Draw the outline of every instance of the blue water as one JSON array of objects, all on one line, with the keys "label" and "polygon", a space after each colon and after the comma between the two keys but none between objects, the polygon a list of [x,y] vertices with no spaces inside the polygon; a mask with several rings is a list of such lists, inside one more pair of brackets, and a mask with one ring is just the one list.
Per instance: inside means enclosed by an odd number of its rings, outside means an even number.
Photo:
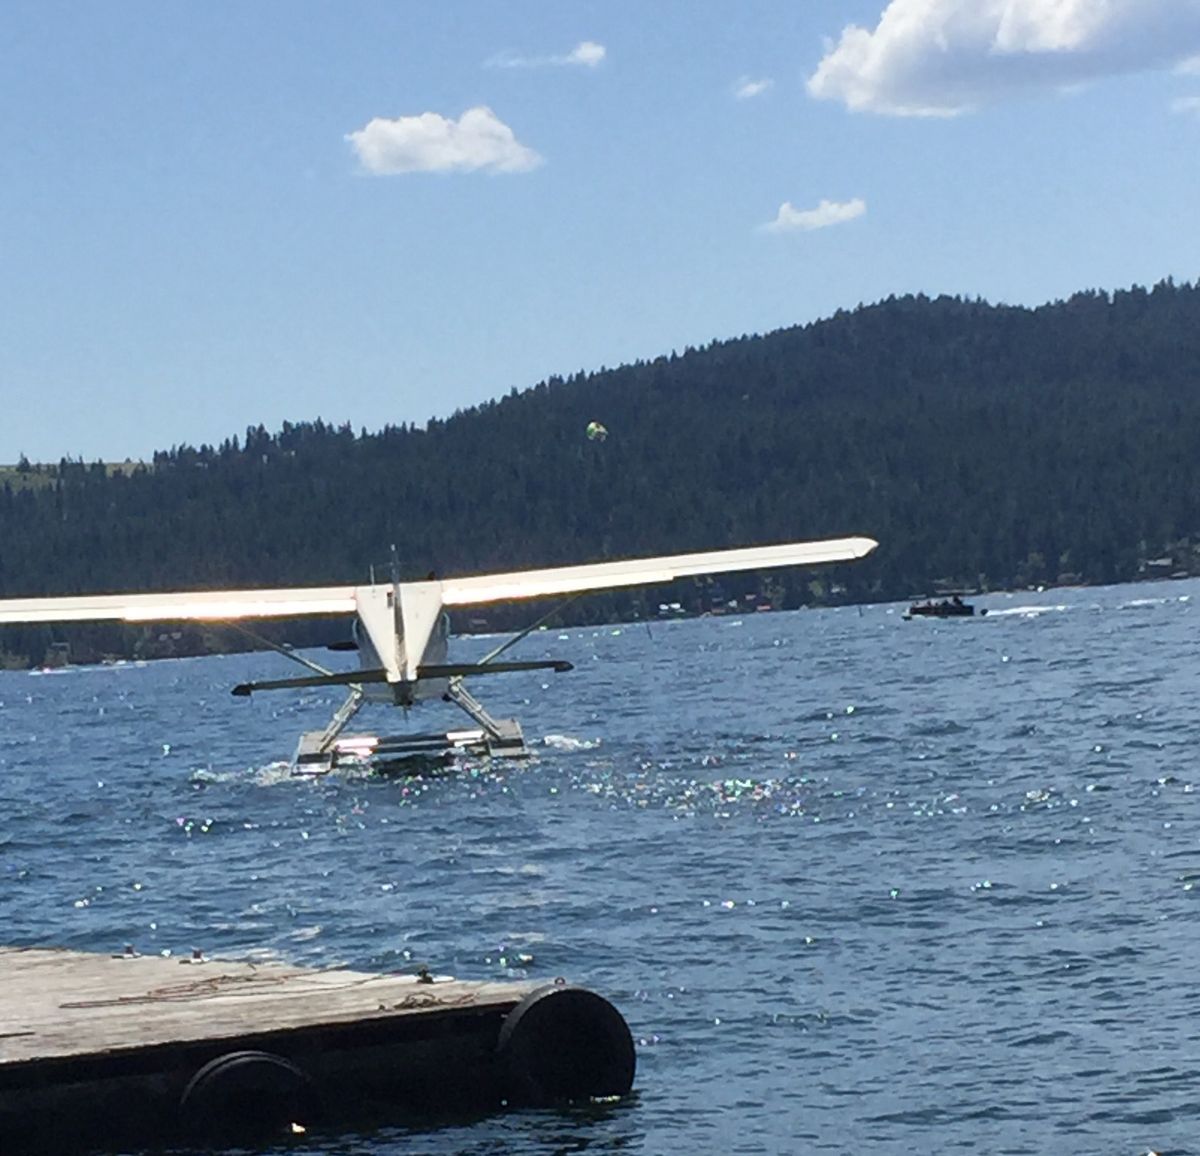
[{"label": "blue water", "polygon": [[[419,965],[471,979],[566,976],[606,995],[625,1013],[639,1046],[636,1094],[617,1107],[575,1112],[513,1112],[468,1125],[311,1140],[292,1151],[356,1154],[745,1153],[1200,1153],[1200,997],[1194,962],[1200,895],[1200,638],[1200,582],[982,597],[986,620],[906,623],[894,605],[538,633],[514,655],[572,659],[573,674],[500,676],[475,687],[495,714],[518,713],[539,750],[530,763],[467,767],[414,783],[348,774],[297,782],[283,767],[299,730],[321,726],[336,699],[313,692],[231,699],[231,684],[289,670],[271,653],[0,677],[0,938],[7,943],[221,955],[388,969]],[[417,730],[459,720],[439,706],[412,715]],[[482,655],[489,640],[462,639],[455,653]]]}]

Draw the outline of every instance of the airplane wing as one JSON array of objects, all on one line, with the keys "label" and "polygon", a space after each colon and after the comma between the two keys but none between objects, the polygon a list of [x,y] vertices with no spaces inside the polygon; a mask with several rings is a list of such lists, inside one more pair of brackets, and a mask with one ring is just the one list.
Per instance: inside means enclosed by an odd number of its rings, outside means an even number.
[{"label": "airplane wing", "polygon": [[[662,585],[682,577],[789,566],[808,566],[859,559],[876,548],[877,542],[864,536],[685,554],[401,584],[415,599],[418,591],[430,590],[427,618],[438,612],[438,603],[448,608],[644,585]],[[0,600],[0,624],[101,621],[108,620],[134,623],[282,618],[318,615],[371,615],[368,604],[374,593],[392,589],[388,587],[351,586],[47,597]],[[390,602],[384,615],[391,621]]]},{"label": "airplane wing", "polygon": [[36,623],[109,620],[130,622],[203,621],[224,621],[240,619],[282,618],[326,614],[353,614],[356,610],[355,587],[340,587],[74,596],[0,600],[0,623]]},{"label": "airplane wing", "polygon": [[442,580],[442,603],[448,607],[477,605],[495,602],[551,596],[640,585],[661,585],[683,577],[790,566],[808,566],[861,559],[877,547],[877,541],[864,537],[846,538],[706,552]]}]

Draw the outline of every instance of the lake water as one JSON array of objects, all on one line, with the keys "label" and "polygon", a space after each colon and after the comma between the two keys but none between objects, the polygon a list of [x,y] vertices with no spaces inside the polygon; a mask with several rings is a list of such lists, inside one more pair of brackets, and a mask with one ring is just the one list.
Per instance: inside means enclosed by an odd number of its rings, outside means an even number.
[{"label": "lake water", "polygon": [[[639,1046],[635,1095],[608,1110],[507,1113],[468,1125],[316,1139],[291,1151],[352,1154],[751,1153],[1200,1153],[1200,923],[1200,582],[980,597],[984,620],[903,622],[900,608],[883,606],[541,632],[516,648],[515,658],[563,657],[577,664],[570,675],[505,675],[474,685],[494,714],[518,713],[538,751],[528,763],[467,767],[412,782],[339,773],[317,781],[289,779],[284,765],[299,731],[323,725],[335,697],[296,692],[231,699],[234,682],[291,671],[270,653],[0,677],[0,941],[102,951],[189,952],[376,969],[430,968],[469,979],[566,976],[607,996],[625,1013]],[[440,705],[413,713],[414,730],[462,718]],[[451,653],[478,657],[490,642],[462,638]],[[396,716],[359,716],[395,731]]]}]

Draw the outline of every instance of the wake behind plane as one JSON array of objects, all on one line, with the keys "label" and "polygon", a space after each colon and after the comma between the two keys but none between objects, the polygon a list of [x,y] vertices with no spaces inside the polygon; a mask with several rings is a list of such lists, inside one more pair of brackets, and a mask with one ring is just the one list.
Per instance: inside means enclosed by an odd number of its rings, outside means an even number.
[{"label": "wake behind plane", "polygon": [[[500,661],[500,657],[552,615],[546,615],[504,642],[478,662],[451,662],[448,655],[450,609],[535,599],[570,598],[589,592],[667,583],[685,577],[795,566],[813,566],[861,559],[878,546],[872,538],[850,537],[454,578],[327,587],[94,595],[0,600],[0,624],[116,621],[134,624],[165,622],[237,623],[245,621],[314,616],[352,617],[353,641],[334,649],[357,649],[361,669],[335,673],[285,646],[257,639],[308,670],[305,676],[246,683],[233,687],[233,694],[246,697],[258,691],[345,686],[348,695],[324,729],[301,735],[293,760],[294,771],[323,774],[344,760],[363,761],[456,751],[500,757],[528,755],[518,720],[493,718],[463,684],[468,677],[534,670],[570,671],[566,661]],[[376,702],[403,708],[438,699],[455,703],[475,724],[468,729],[427,734],[382,735],[345,733],[348,725],[365,703]]]}]

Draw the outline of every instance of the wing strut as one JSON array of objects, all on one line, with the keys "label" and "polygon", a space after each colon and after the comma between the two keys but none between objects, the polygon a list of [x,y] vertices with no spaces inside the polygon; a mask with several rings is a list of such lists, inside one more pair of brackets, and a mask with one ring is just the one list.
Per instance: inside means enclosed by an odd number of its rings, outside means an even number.
[{"label": "wing strut", "polygon": [[292,647],[278,643],[264,637],[232,620],[223,624],[271,650],[275,651],[319,675],[328,676],[334,673],[326,668],[296,652]]},{"label": "wing strut", "polygon": [[507,640],[480,659],[480,665],[490,664],[493,660],[529,635],[547,622],[568,605],[584,595],[581,592],[563,600],[534,622]]}]

